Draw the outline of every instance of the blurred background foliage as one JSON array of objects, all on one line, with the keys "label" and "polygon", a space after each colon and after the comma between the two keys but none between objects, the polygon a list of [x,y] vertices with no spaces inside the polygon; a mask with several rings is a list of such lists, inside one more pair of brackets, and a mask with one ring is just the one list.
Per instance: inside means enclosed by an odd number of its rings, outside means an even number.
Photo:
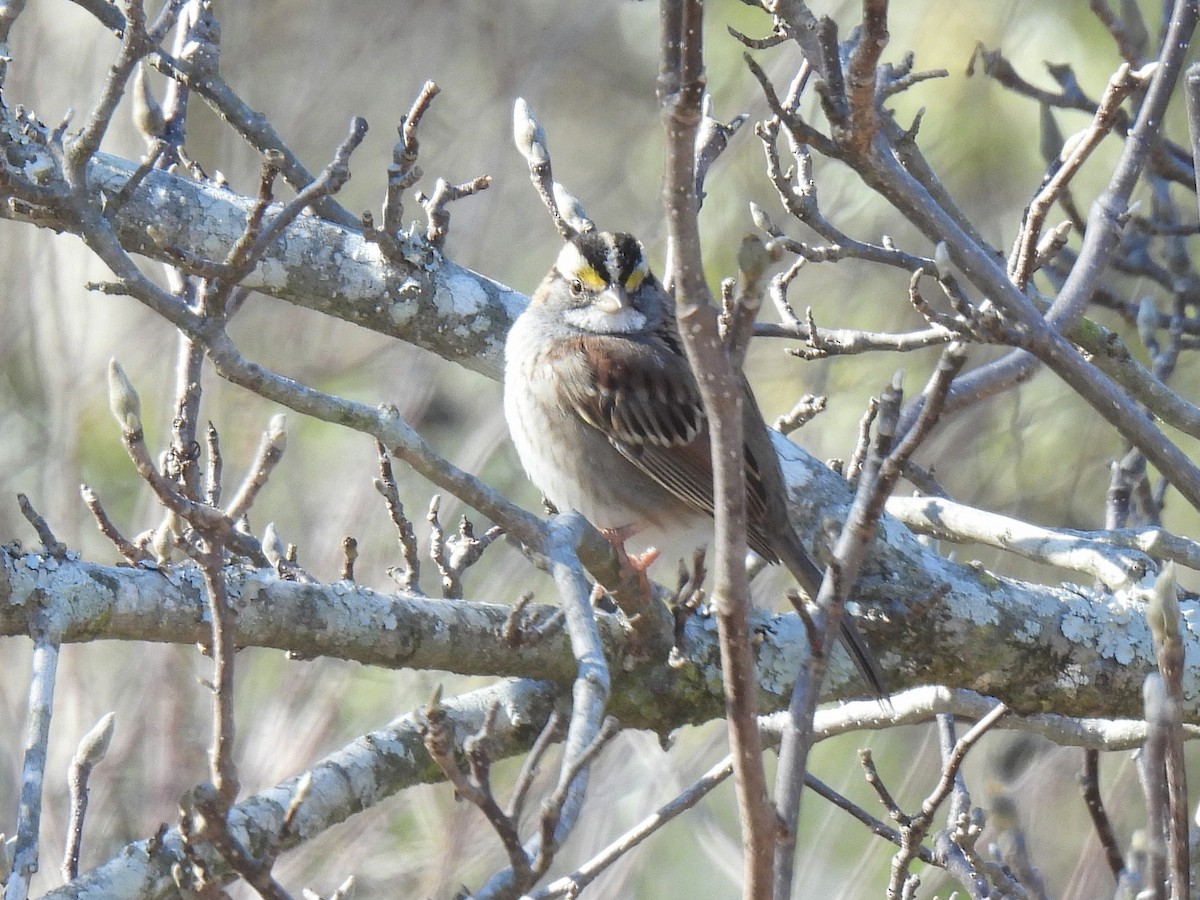
[{"label": "blurred background foliage", "polygon": [[[447,253],[460,263],[529,293],[555,257],[557,240],[510,139],[512,100],[525,96],[549,133],[556,171],[602,227],[636,232],[660,261],[665,233],[659,202],[662,151],[656,99],[657,5],[646,1],[482,0],[329,3],[261,0],[219,5],[224,77],[317,171],[358,114],[372,124],[341,200],[349,210],[378,209],[397,123],[427,78],[443,88],[420,130],[423,186],[491,174],[492,189],[455,205]],[[127,535],[157,524],[154,506],[126,459],[107,408],[103,371],[110,356],[119,358],[142,393],[149,440],[161,446],[169,427],[176,340],[170,328],[128,299],[87,293],[83,284],[108,275],[77,241],[0,220],[0,539],[34,541],[12,498],[26,492],[65,542],[96,561],[116,561],[79,500],[78,484],[90,483]],[[913,50],[918,69],[945,68],[949,77],[921,84],[893,101],[902,124],[925,108],[919,144],[985,237],[1006,252],[1041,172],[1037,106],[966,70],[976,43],[1003,50],[1027,79],[1053,89],[1042,61],[1070,63],[1085,90],[1097,98],[1120,58],[1086,3],[912,0],[893,6],[888,60]],[[102,644],[66,647],[61,667],[44,826],[47,850],[63,846],[65,766],[77,740],[106,710],[118,710],[114,750],[94,781],[84,868],[175,817],[176,799],[206,776],[208,662],[194,648]],[[534,509],[539,499],[517,467],[500,411],[500,385],[409,346],[255,296],[232,328],[247,356],[303,382],[366,402],[394,404],[442,453]],[[1124,451],[1117,436],[1056,380],[1044,374],[1020,389],[947,421],[921,456],[958,500],[1050,525],[1100,528],[1109,462]],[[247,650],[238,658],[241,783],[248,793],[292,775],[314,759],[424,701],[435,682],[456,693],[481,682],[434,673],[390,672],[330,660],[290,661],[275,653]],[[440,785],[413,790],[331,831],[281,862],[283,882],[329,892],[349,873],[357,874],[361,897],[443,897],[501,865],[500,847],[476,813]],[[386,567],[398,563],[394,533],[372,484],[375,451],[369,438],[292,415],[287,456],[251,515],[257,530],[271,520],[320,579],[336,579],[345,534],[360,541],[359,581],[387,588]],[[1009,781],[1054,896],[1092,898],[1111,889],[1074,786],[1079,754],[993,733],[966,766],[973,786]],[[784,342],[757,342],[748,367],[768,419],[786,411],[802,392],[828,394],[830,411],[793,437],[821,458],[850,454],[863,404],[902,366],[911,390],[922,384],[937,353],[861,356],[806,363],[783,354]],[[70,2],[31,3],[13,34],[5,103],[26,105],[48,122],[91,106],[116,47],[116,40]],[[709,767],[722,753],[723,725],[686,730],[665,754],[652,734],[626,734],[600,760],[585,819],[554,870],[579,862]],[[719,791],[684,821],[614,868],[596,896],[736,897],[740,846],[730,790]],[[792,288],[794,308],[812,307],[819,325],[900,330],[921,324],[906,301],[906,274],[845,262],[807,267]],[[796,896],[853,897],[878,893],[891,851],[812,796],[806,803]],[[747,125],[710,175],[702,221],[712,282],[731,272],[753,199],[795,237],[812,238],[786,219],[763,172],[762,148]],[[930,727],[838,738],[816,749],[813,773],[875,810],[857,767],[855,748],[869,744],[899,801],[912,809],[936,782],[936,741]],[[719,117],[766,116],[766,106],[725,26],[762,36],[770,21],[736,0],[708,3],[708,80]],[[929,255],[933,249],[841,165],[817,158],[816,176],[823,213],[848,234]],[[209,374],[202,414],[219,428],[232,488],[275,407]],[[0,705],[0,831],[15,812],[29,641],[5,639]],[[219,169],[242,193],[255,190],[258,157],[197,100],[190,108],[189,148],[210,173]],[[510,547],[497,545],[467,581],[468,598],[511,603],[527,588],[552,603],[552,588]],[[1106,766],[1105,786],[1114,809],[1140,809],[1131,763],[1121,755]],[[1111,138],[1075,183],[1082,209],[1105,183],[1119,147]],[[1053,577],[988,551],[962,548],[958,555],[1023,578]],[[798,51],[787,46],[754,54],[780,85],[794,74]],[[432,488],[398,467],[402,497],[420,525]],[[103,149],[129,158],[141,155],[142,142],[123,116]],[[813,3],[848,28],[859,10],[854,3]],[[1122,297],[1155,296],[1152,284],[1116,283]],[[1034,761],[1006,772],[1000,761],[1016,747]],[[1085,127],[1084,114],[1057,114],[1064,135]],[[1195,533],[1193,517],[1169,508],[1171,528]],[[57,862],[47,854],[40,885],[57,884]],[[1142,818],[1133,812],[1117,823],[1123,841]],[[444,523],[468,511],[444,497]],[[930,872],[925,895],[950,889]],[[1187,135],[1177,107],[1168,132]],[[435,593],[436,575],[428,565],[422,585]],[[1177,378],[1190,382],[1193,365],[1183,360]],[[1142,3],[1152,23],[1159,5]]]}]

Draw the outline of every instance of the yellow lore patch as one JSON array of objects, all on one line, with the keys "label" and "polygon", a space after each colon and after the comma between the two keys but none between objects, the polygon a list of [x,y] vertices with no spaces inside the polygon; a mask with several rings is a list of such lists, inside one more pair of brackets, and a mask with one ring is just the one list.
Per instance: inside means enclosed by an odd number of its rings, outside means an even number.
[{"label": "yellow lore patch", "polygon": [[572,243],[566,243],[560,252],[556,264],[558,271],[568,280],[578,279],[589,292],[598,292],[606,286],[606,282],[599,272],[590,264]]}]

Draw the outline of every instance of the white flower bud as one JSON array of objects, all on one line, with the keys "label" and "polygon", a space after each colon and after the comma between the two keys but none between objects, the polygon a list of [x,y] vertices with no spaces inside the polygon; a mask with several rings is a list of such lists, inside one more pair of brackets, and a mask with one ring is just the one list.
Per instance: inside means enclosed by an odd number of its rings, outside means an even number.
[{"label": "white flower bud", "polygon": [[519,152],[523,155],[530,166],[542,164],[549,160],[546,134],[534,116],[531,109],[523,98],[517,98],[514,104],[513,119],[513,131],[514,141]]},{"label": "white flower bud", "polygon": [[108,383],[110,408],[119,425],[125,433],[135,433],[141,431],[142,425],[140,414],[140,399],[131,382],[115,358],[110,360],[108,371]]},{"label": "white flower bud", "polygon": [[115,724],[115,712],[109,712],[99,720],[95,726],[81,739],[73,759],[73,765],[90,768],[95,766],[105,758],[114,732]]}]

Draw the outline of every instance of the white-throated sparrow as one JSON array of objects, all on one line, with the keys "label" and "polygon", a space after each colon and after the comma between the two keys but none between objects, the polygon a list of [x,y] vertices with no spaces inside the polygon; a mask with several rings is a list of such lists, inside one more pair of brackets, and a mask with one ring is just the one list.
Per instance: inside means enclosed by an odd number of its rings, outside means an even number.
[{"label": "white-throated sparrow", "polygon": [[[504,397],[506,420],[526,474],[557,508],[577,510],[597,528],[613,534],[637,533],[658,546],[689,547],[710,541],[713,495],[709,436],[698,388],[681,346],[670,298],[650,271],[640,241],[629,235],[593,231],[580,234],[567,243],[507,337]],[[746,474],[749,547],[771,562],[782,562],[811,597],[823,579],[788,522],[782,476],[765,426],[747,387],[746,398]],[[848,613],[842,616],[841,638],[861,675],[878,697],[884,694],[881,674]]]}]

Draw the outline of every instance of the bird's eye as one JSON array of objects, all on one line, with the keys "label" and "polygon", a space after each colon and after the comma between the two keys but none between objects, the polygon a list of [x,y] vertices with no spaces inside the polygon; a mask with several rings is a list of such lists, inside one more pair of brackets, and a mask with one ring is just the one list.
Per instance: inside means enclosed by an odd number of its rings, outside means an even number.
[{"label": "bird's eye", "polygon": [[569,288],[572,295],[577,296],[583,295],[584,290],[583,282],[577,278],[571,280],[569,283]]}]

